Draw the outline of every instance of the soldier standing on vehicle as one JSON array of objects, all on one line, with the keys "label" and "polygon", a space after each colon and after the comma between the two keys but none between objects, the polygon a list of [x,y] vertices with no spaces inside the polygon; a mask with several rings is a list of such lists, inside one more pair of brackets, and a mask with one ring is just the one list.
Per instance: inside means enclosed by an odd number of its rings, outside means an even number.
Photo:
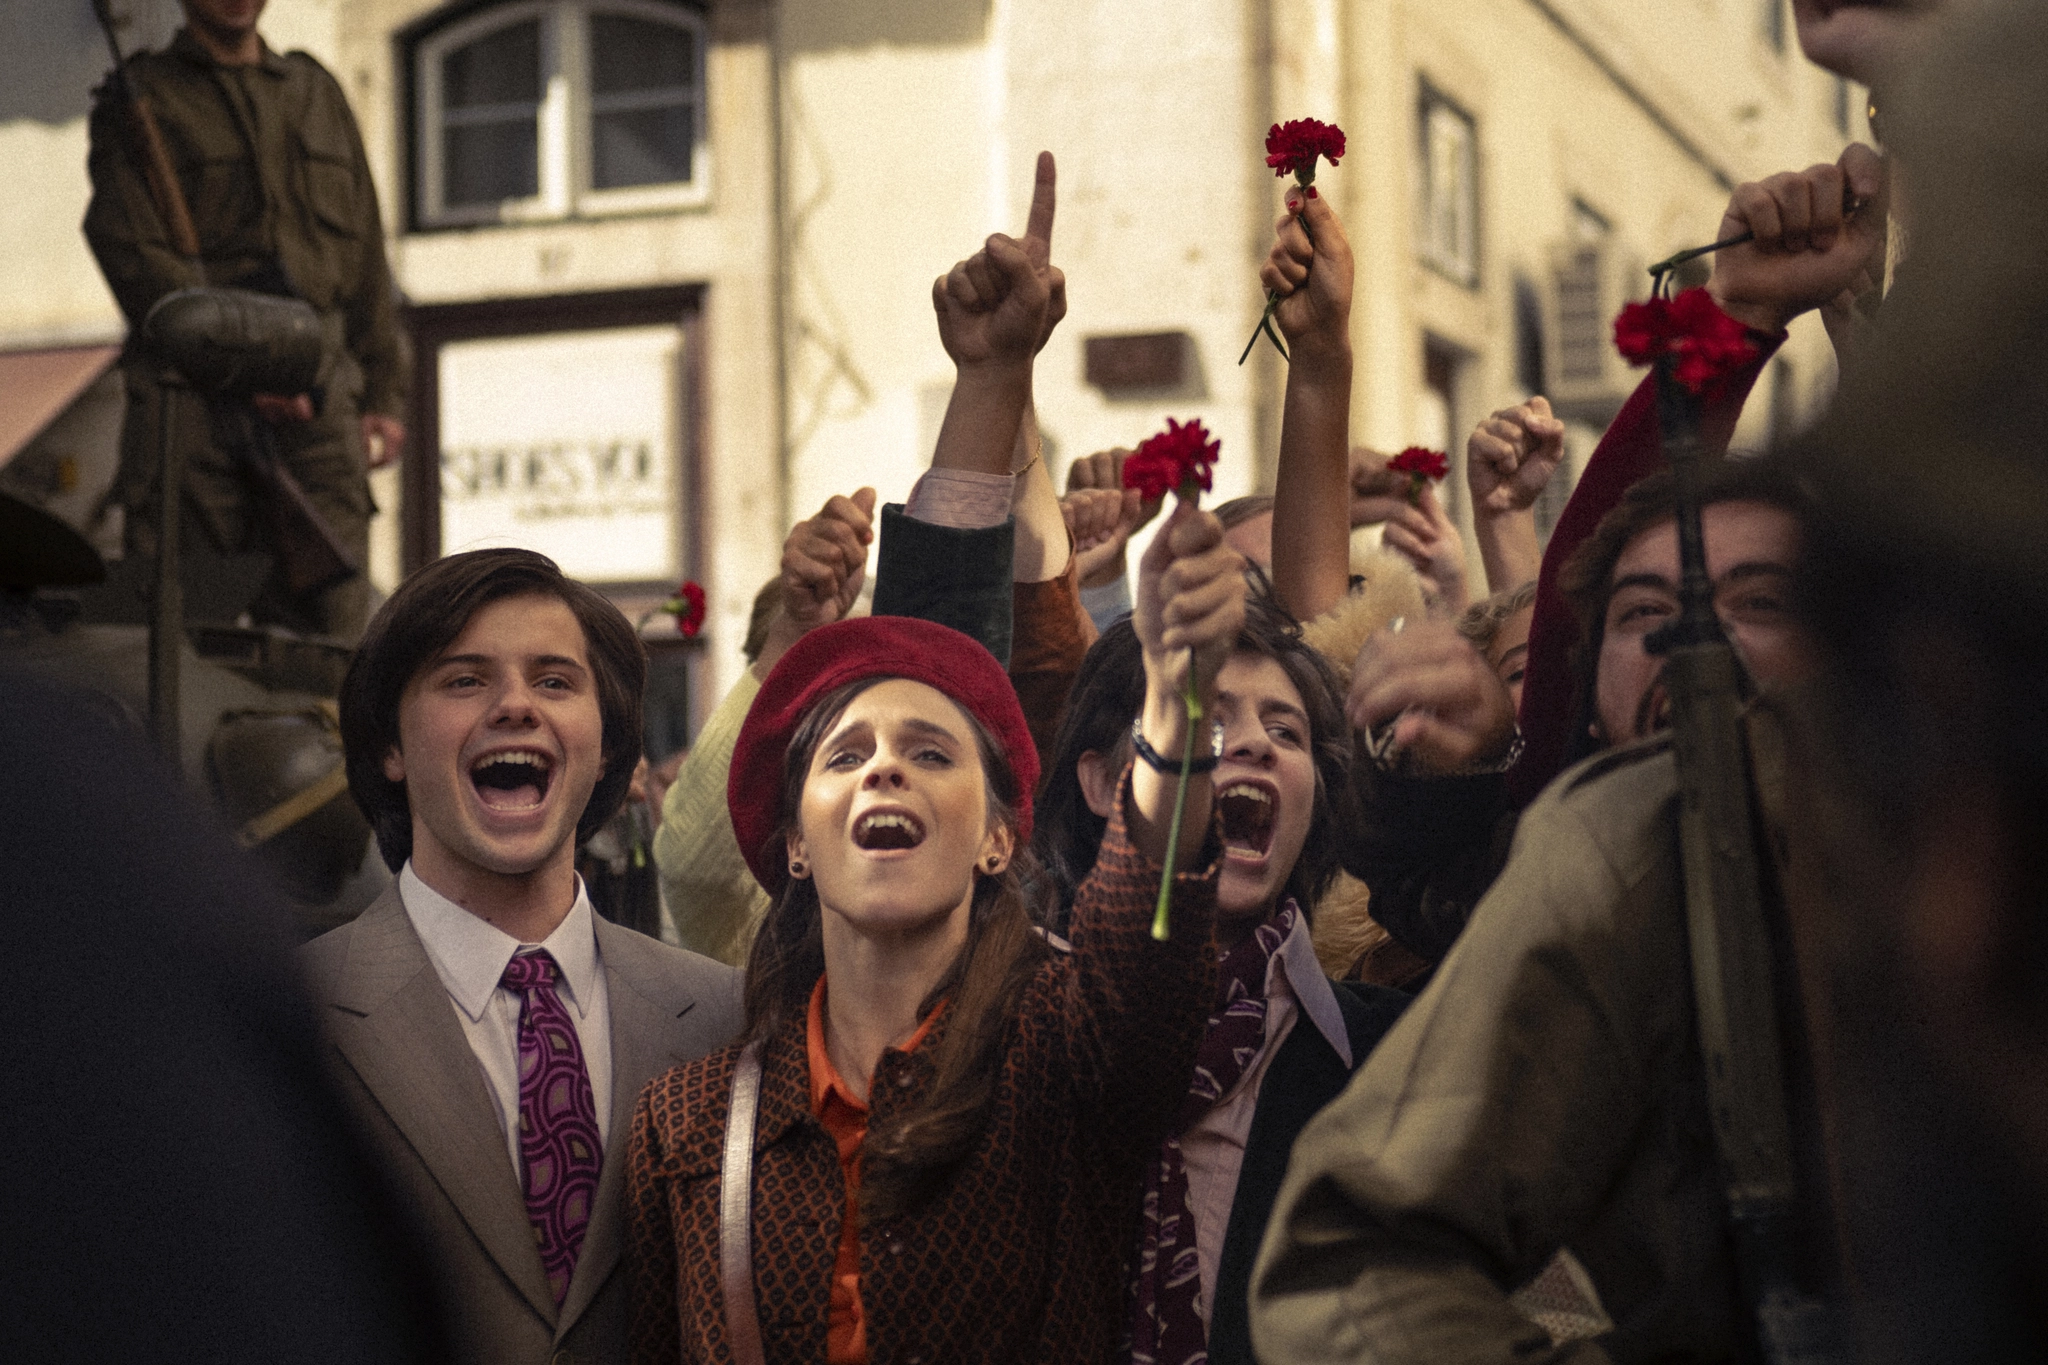
[{"label": "soldier standing on vehicle", "polygon": [[[327,347],[314,392],[197,403],[177,394],[173,434],[185,451],[187,507],[220,553],[278,549],[270,520],[256,503],[237,445],[263,444],[302,487],[339,546],[363,565],[373,507],[365,471],[397,459],[405,439],[403,350],[376,195],[357,127],[338,81],[307,53],[275,54],[255,31],[266,0],[180,0],[186,22],[166,51],[135,55],[103,90],[91,120],[91,196],[84,233],[134,333],[154,303],[174,289],[223,285],[303,298],[321,315]],[[130,553],[153,555],[160,413],[156,368],[132,339],[127,360],[129,407],[114,497],[126,508]],[[354,639],[368,616],[368,584],[362,573],[317,591],[295,590],[276,569],[249,610],[260,620]],[[160,142],[169,175],[152,175],[151,142]],[[135,104],[144,103],[160,137],[148,135]]]}]

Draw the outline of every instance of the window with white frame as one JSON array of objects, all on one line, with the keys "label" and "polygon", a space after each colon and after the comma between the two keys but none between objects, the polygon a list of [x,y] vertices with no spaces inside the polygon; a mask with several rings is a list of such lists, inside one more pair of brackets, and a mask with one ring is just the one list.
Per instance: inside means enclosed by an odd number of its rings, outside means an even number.
[{"label": "window with white frame", "polygon": [[1425,263],[1460,283],[1474,286],[1478,280],[1478,226],[1476,134],[1473,118],[1425,85],[1419,103],[1420,219],[1418,226],[1419,254]]},{"label": "window with white frame", "polygon": [[704,124],[704,23],[700,11],[671,0],[511,0],[431,32],[414,45],[416,216],[422,226],[468,225],[689,206],[707,198],[709,163]]}]

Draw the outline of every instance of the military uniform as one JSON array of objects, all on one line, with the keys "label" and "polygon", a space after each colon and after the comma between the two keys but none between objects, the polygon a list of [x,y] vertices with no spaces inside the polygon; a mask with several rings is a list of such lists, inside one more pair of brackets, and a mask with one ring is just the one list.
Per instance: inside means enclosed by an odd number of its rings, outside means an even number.
[{"label": "military uniform", "polygon": [[[1694,1018],[1677,826],[1678,779],[1669,739],[1665,736],[1595,757],[1558,779],[1523,816],[1509,863],[1426,988],[1339,1098],[1306,1127],[1297,1145],[1253,1275],[1253,1334],[1260,1359],[1283,1365],[1378,1363],[1724,1361],[1745,1356],[1745,1334]],[[1614,1328],[1597,1340],[1555,1340],[1510,1302],[1509,1291],[1530,1281],[1562,1247],[1587,1270]],[[1795,1103],[1795,1131],[1810,1136],[1810,1111]],[[1810,1269],[1816,1248],[1803,1244],[1796,1252]]]},{"label": "military uniform", "polygon": [[[84,221],[85,236],[133,330],[162,295],[184,286],[230,286],[296,294],[317,309],[327,333],[319,410],[312,422],[276,425],[278,452],[342,543],[362,561],[372,512],[359,414],[400,412],[404,398],[404,358],[376,196],[359,133],[339,83],[302,51],[281,56],[266,48],[255,65],[229,66],[218,62],[185,30],[164,52],[138,55],[127,62],[127,79],[152,107],[198,232],[199,260],[178,255],[146,183],[143,152],[111,83],[92,114],[89,168],[94,192]],[[222,415],[187,397],[177,409],[174,432],[186,450],[188,508],[223,553],[262,547],[262,534],[224,438]],[[156,371],[132,344],[128,361],[129,407],[115,496],[129,511],[130,547],[147,554],[153,547],[158,405]],[[360,577],[309,602],[288,600],[275,580],[258,601],[258,612],[289,624],[354,637],[367,615],[367,583]]]}]

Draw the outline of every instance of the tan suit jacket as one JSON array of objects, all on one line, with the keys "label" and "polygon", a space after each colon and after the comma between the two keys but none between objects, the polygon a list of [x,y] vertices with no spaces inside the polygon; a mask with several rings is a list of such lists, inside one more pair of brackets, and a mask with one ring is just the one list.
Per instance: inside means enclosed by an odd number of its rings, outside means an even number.
[{"label": "tan suit jacket", "polygon": [[625,1360],[627,1331],[627,1278],[619,1269],[624,1228],[624,1163],[633,1107],[644,1084],[677,1063],[692,1060],[730,1041],[740,1024],[739,973],[598,918],[595,929],[609,993],[613,1067],[612,1111],[595,1209],[566,1298],[558,1310],[547,1283],[515,1171],[479,1065],[394,886],[354,921],[308,944],[301,953],[345,1095],[437,1271],[455,1360],[480,1365],[548,1365]]},{"label": "tan suit jacket", "polygon": [[[1253,1275],[1252,1333],[1259,1360],[1275,1365],[1604,1365],[1612,1361],[1726,1361],[1742,1358],[1734,1276],[1693,1008],[1677,829],[1678,780],[1668,735],[1600,755],[1559,777],[1522,816],[1509,863],[1430,982],[1336,1099],[1299,1136]],[[1556,1340],[1509,1301],[1563,1247],[1585,1267],[1615,1328],[1597,1340]]]}]

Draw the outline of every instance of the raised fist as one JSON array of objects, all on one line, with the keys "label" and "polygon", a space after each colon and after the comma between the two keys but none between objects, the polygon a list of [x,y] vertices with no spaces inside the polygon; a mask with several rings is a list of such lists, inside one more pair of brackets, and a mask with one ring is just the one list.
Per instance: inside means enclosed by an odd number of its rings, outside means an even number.
[{"label": "raised fist", "polygon": [[1478,425],[1468,440],[1467,478],[1475,509],[1485,513],[1502,514],[1528,509],[1542,492],[1564,457],[1564,424],[1553,416],[1546,398],[1538,395],[1521,404],[1498,411]]},{"label": "raised fist", "polygon": [[1282,295],[1273,317],[1290,344],[1290,352],[1301,347],[1335,349],[1347,346],[1354,271],[1352,254],[1340,219],[1323,196],[1307,197],[1299,186],[1288,190],[1288,214],[1277,222],[1274,246],[1259,274],[1263,286]]},{"label": "raised fist", "polygon": [[[1755,241],[1717,252],[1709,290],[1728,315],[1761,331],[1777,332],[1802,313],[1855,293],[1874,274],[1881,278],[1887,233],[1888,180],[1878,154],[1862,144],[1849,144],[1837,163],[1812,166],[1804,172],[1787,172],[1737,187],[1716,235],[1718,241],[1752,231]],[[1845,196],[1855,208],[1853,215],[1845,207]]]},{"label": "raised fist", "polygon": [[872,544],[876,490],[864,487],[849,496],[834,495],[816,516],[796,524],[787,537],[782,560],[782,616],[798,633],[842,619],[857,597],[864,581],[868,545]]}]

